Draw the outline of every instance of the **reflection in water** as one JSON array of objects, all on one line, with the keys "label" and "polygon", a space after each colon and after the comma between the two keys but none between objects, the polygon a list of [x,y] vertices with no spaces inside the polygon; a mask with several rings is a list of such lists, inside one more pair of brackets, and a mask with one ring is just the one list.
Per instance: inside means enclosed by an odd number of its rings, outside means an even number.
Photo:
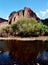
[{"label": "reflection in water", "polygon": [[39,53],[36,59],[36,63],[39,63],[45,65],[43,64],[48,65],[48,52],[46,51],[42,51],[42,53]]},{"label": "reflection in water", "polygon": [[7,51],[8,49],[8,48],[4,42],[5,41],[0,41],[0,50],[2,50]]},{"label": "reflection in water", "polygon": [[39,59],[43,61],[48,61],[48,52],[44,51],[43,52],[38,54],[37,59]]},{"label": "reflection in water", "polygon": [[8,51],[4,52],[2,53],[4,54],[0,54],[0,65],[9,65],[20,64],[18,61],[14,62],[13,59],[10,58],[9,53]]},{"label": "reflection in water", "polygon": [[[30,63],[30,65],[35,65],[35,64],[39,63],[40,65],[48,65],[48,41],[45,42],[42,42],[42,41],[33,41],[33,42],[30,42],[30,45],[29,42],[27,42],[28,45],[26,45],[26,43],[23,42],[23,44],[21,43],[19,44],[19,47],[18,44],[15,45],[15,47],[13,45],[11,50],[11,53],[7,51],[7,52],[4,52],[2,54],[0,54],[0,65],[14,65],[15,64],[21,65],[21,62],[19,63],[19,60],[21,60],[22,61],[22,59],[24,60],[24,59],[28,59],[28,60],[31,59],[31,61],[33,61],[34,63],[32,64]],[[13,60],[15,58],[16,59],[18,58],[18,60],[16,60],[15,61]],[[15,54],[18,54],[19,51],[19,56]],[[28,65],[28,64],[24,64],[24,65]],[[20,56],[20,54],[23,54]],[[25,49],[26,51],[24,51]],[[18,52],[16,52],[17,50]],[[26,55],[26,53],[28,54]],[[28,59],[28,57],[30,58]],[[13,42],[15,44],[14,42]],[[26,46],[24,47],[24,46]],[[25,48],[26,47],[26,49]],[[18,49],[18,48],[20,48]],[[15,49],[17,49],[15,50]],[[14,52],[13,51],[14,50]],[[14,54],[14,53],[16,53]],[[30,49],[29,48],[30,48]],[[23,52],[22,52],[23,51]],[[12,55],[13,54],[13,55]],[[18,57],[17,56],[18,56]],[[22,57],[23,56],[23,57]],[[25,56],[26,56],[26,57]],[[25,57],[25,58],[24,57]]]},{"label": "reflection in water", "polygon": [[[12,65],[16,64],[20,65],[22,64],[16,61],[14,62],[12,58],[9,56],[9,52],[7,51],[5,52],[2,53],[4,54],[0,54],[0,65]],[[48,65],[48,52],[44,51],[41,53],[39,53],[35,61],[36,64],[39,63],[43,65],[43,64]]]},{"label": "reflection in water", "polygon": [[8,52],[4,52],[3,54],[0,54],[0,65],[12,65],[12,60],[8,54]]}]

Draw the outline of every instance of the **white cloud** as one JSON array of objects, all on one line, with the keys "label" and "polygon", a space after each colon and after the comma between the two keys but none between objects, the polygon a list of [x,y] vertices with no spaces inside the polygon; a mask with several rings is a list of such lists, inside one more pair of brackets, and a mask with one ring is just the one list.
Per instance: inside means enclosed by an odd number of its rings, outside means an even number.
[{"label": "white cloud", "polygon": [[46,11],[48,14],[48,9]]},{"label": "white cloud", "polygon": [[43,17],[48,13],[48,9],[44,10],[46,11],[40,11],[40,13],[42,16]]},{"label": "white cloud", "polygon": [[8,17],[5,17],[7,18],[3,18],[6,19],[8,20]]},{"label": "white cloud", "polygon": [[46,14],[46,11],[40,11],[40,12],[43,18]]},{"label": "white cloud", "polygon": [[41,18],[40,17],[38,13],[37,14],[36,12],[37,17]]}]

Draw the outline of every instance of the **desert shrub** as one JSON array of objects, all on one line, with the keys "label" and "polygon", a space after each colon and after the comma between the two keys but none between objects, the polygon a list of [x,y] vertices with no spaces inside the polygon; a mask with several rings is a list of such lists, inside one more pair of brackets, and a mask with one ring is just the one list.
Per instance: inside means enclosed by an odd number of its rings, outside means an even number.
[{"label": "desert shrub", "polygon": [[0,36],[22,36],[26,37],[31,36],[37,36],[44,35],[48,34],[48,26],[44,25],[41,21],[39,22],[32,18],[23,18],[19,19],[16,23],[12,24],[11,25],[6,27],[5,29],[4,27],[0,33]]},{"label": "desert shrub", "polygon": [[11,25],[12,29],[14,30],[16,35],[25,36],[31,36],[32,31],[34,31],[34,26],[32,25],[37,23],[37,21],[35,19],[31,18],[21,18],[23,19],[19,19],[16,23]]},{"label": "desert shrub", "polygon": [[39,22],[38,23],[35,19],[31,18],[21,18],[23,19],[19,19],[16,23],[11,25],[12,29],[15,31],[15,35],[24,36],[36,36],[43,35],[47,32],[48,34],[48,26],[44,25],[41,21]]},{"label": "desert shrub", "polygon": [[13,33],[13,29],[9,26],[8,26],[4,28],[1,28],[0,31],[0,37],[8,37]]}]

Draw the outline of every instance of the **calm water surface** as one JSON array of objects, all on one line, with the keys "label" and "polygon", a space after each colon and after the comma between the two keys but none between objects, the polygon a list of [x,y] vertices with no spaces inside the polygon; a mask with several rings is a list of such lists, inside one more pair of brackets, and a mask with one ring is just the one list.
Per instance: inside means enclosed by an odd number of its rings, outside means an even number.
[{"label": "calm water surface", "polygon": [[[40,50],[39,50],[37,55],[36,55],[36,59],[34,59],[34,63],[37,63],[35,64],[39,63],[41,65],[48,65],[48,41],[42,43],[41,44],[38,49],[40,48]],[[9,51],[6,51],[0,54],[0,65],[14,65],[15,64],[20,65],[22,64],[18,61],[14,61],[11,57],[10,58]],[[39,42],[38,44],[40,44]],[[34,53],[36,54],[36,52]]]}]

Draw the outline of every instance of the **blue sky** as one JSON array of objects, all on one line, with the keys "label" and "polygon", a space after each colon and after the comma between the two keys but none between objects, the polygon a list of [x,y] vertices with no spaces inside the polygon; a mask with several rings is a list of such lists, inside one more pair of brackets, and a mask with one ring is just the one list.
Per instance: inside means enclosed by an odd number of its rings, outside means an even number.
[{"label": "blue sky", "polygon": [[43,18],[48,18],[48,0],[0,0],[0,17],[4,18],[8,18],[9,14],[13,11],[17,11],[24,8],[24,7],[28,7],[32,9],[39,17],[45,19]]}]

